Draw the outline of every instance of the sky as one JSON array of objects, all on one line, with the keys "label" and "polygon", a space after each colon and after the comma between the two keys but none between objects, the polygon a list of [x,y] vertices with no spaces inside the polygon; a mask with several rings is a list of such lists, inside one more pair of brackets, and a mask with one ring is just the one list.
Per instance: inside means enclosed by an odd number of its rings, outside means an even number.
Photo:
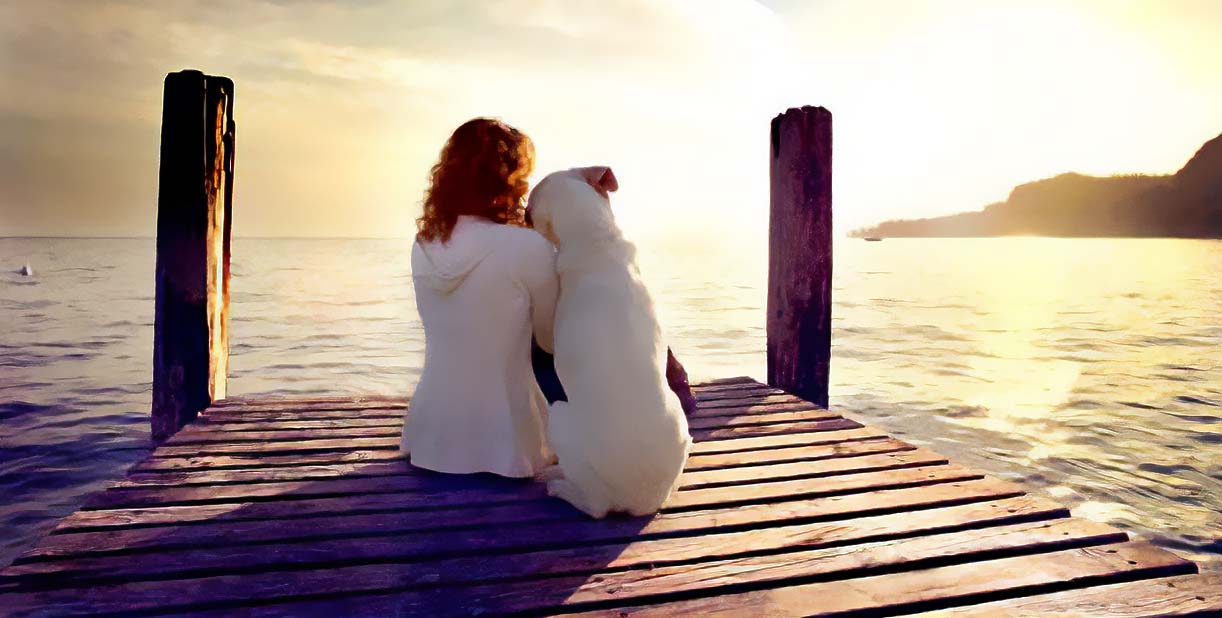
[{"label": "sky", "polygon": [[834,116],[834,222],[839,233],[889,218],[930,216],[977,209],[1004,198],[1015,184],[1070,171],[1096,174],[1175,172],[1202,143],[1222,130],[1222,2],[1182,0],[767,1],[727,0],[445,0],[371,1],[307,0],[75,2],[7,0],[0,7],[0,235],[151,236],[155,229],[162,82],[166,73],[191,67],[236,81],[237,156],[234,227],[241,236],[411,237],[429,169],[451,130],[473,116],[497,116],[531,135],[538,151],[536,179],[551,170],[580,165],[611,164],[622,185],[613,207],[631,237],[716,244],[764,237],[768,207],[768,124],[789,106],[821,105]]}]

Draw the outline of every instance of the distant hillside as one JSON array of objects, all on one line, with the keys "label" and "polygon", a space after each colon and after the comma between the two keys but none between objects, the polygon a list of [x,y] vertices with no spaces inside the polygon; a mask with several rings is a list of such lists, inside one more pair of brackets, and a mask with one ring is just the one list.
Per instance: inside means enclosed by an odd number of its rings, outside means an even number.
[{"label": "distant hillside", "polygon": [[1006,201],[992,204],[980,211],[927,219],[888,221],[873,227],[854,231],[853,236],[890,237],[969,237],[1010,235],[1222,238],[1222,134],[1202,146],[1183,168],[1173,175],[1096,177],[1070,173],[1021,185],[1013,189]]}]

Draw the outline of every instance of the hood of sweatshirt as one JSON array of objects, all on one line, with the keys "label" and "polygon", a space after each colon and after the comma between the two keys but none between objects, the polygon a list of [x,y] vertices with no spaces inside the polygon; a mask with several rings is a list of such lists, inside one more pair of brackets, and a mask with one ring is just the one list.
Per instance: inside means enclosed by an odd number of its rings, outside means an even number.
[{"label": "hood of sweatshirt", "polygon": [[417,287],[426,287],[444,295],[452,293],[459,288],[469,275],[493,250],[494,243],[487,242],[476,232],[479,222],[465,221],[466,217],[461,217],[449,241],[444,243],[435,241],[414,243],[412,259],[412,275],[414,283]]}]

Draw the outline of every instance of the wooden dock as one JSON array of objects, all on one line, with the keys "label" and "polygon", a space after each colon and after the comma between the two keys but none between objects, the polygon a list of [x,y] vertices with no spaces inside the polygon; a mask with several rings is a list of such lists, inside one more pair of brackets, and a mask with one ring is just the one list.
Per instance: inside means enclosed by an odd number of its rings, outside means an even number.
[{"label": "wooden dock", "polygon": [[607,618],[695,616],[874,616],[925,613],[954,616],[1123,616],[1206,615],[1222,611],[1222,575],[1197,575],[1194,564],[1102,524],[1074,518],[1061,506],[770,387],[742,377],[696,386],[701,407],[690,421],[696,442],[680,488],[656,517],[589,520],[530,481],[442,475],[413,468],[397,454],[405,400],[386,397],[220,401],[131,469],[126,479],[99,493],[0,574],[0,609],[12,616],[122,615],[229,616],[535,616],[563,614]]}]

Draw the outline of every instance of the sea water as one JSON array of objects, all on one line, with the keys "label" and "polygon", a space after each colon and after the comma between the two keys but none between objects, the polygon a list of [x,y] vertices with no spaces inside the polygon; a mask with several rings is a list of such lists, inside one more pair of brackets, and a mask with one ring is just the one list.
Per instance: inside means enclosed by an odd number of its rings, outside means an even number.
[{"label": "sea water", "polygon": [[[831,401],[833,409],[1069,505],[1077,515],[1113,524],[1222,572],[1222,241],[1007,238],[987,239],[836,240]],[[152,239],[0,238],[0,531],[0,566],[148,452],[155,251]],[[230,394],[410,393],[419,374],[424,342],[411,291],[408,240],[238,239],[234,241]],[[671,344],[695,380],[740,375],[765,378],[766,250],[739,248],[678,249],[660,244],[641,246],[640,262]],[[28,262],[35,276],[17,273]]]}]

